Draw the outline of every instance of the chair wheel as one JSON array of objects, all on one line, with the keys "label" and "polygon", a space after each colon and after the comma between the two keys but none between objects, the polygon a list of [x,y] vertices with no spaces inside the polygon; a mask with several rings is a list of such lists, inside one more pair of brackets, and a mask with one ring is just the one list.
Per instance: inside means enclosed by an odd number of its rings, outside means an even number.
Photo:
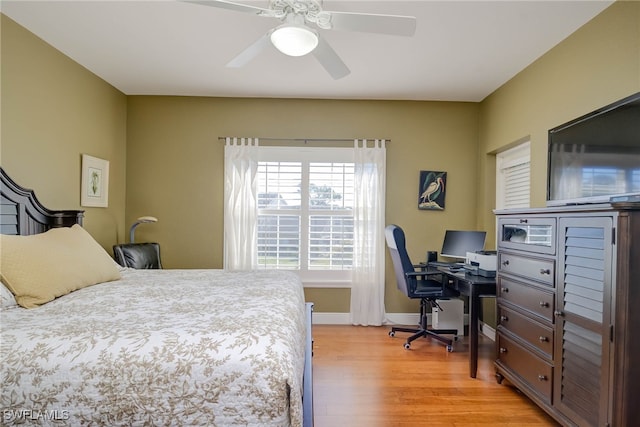
[{"label": "chair wheel", "polygon": [[393,331],[389,331],[388,335],[391,337],[394,337],[395,336],[395,332]]},{"label": "chair wheel", "polygon": [[405,343],[404,346],[405,349],[408,350],[409,350],[411,346],[410,343]]},{"label": "chair wheel", "polygon": [[453,346],[449,345],[446,346],[447,352],[453,352]]}]

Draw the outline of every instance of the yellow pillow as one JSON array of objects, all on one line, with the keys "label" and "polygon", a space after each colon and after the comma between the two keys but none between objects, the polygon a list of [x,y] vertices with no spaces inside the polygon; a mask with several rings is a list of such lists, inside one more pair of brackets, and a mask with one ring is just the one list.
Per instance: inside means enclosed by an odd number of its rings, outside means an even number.
[{"label": "yellow pillow", "polygon": [[120,274],[114,261],[104,249],[78,224],[70,228],[55,228],[41,234],[26,236],[0,235],[0,275],[2,280],[15,296],[18,304],[26,308],[32,308],[81,288],[99,283],[120,279]]}]

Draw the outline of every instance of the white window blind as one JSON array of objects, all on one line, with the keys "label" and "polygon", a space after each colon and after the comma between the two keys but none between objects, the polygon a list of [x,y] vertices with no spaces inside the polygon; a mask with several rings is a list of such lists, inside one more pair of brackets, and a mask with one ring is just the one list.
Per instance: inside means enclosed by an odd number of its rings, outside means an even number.
[{"label": "white window blind", "polygon": [[308,269],[350,270],[353,262],[353,223],[354,163],[312,162],[309,166],[309,246]]},{"label": "white window blind", "polygon": [[298,162],[258,162],[258,265],[264,268],[295,269],[300,269],[300,255],[301,233],[300,225],[301,203],[300,183],[302,176],[302,165]]},{"label": "white window blind", "polygon": [[349,281],[353,262],[353,225],[354,167],[352,151],[338,148],[260,147],[260,158],[257,171],[258,191],[258,263],[260,268],[298,270],[305,281],[323,280]]},{"label": "white window blind", "polygon": [[528,141],[508,150],[502,152],[497,155],[496,188],[496,209],[504,209],[530,207],[530,144]]}]

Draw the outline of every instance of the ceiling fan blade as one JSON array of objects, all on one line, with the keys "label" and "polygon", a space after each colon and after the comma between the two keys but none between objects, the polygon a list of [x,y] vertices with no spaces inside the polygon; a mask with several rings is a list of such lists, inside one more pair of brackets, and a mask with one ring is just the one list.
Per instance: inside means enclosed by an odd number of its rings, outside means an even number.
[{"label": "ceiling fan blade", "polygon": [[351,73],[349,69],[329,44],[321,37],[319,36],[318,45],[314,51],[312,52],[315,57],[330,75],[336,80],[346,76]]},{"label": "ceiling fan blade", "polygon": [[387,15],[356,13],[328,11],[331,16],[331,29],[351,31],[377,33],[404,36],[414,36],[416,27],[416,18],[411,16]]},{"label": "ceiling fan blade", "polygon": [[249,46],[243,51],[229,62],[226,65],[226,67],[231,68],[241,68],[253,59],[263,50],[270,45],[270,42],[268,34],[266,34],[260,38]]},{"label": "ceiling fan blade", "polygon": [[256,14],[259,15],[266,15],[271,16],[272,12],[270,9],[267,9],[253,6],[240,3],[237,3],[225,0],[203,0],[199,1],[195,0],[183,0],[184,2],[226,9],[236,11]]}]

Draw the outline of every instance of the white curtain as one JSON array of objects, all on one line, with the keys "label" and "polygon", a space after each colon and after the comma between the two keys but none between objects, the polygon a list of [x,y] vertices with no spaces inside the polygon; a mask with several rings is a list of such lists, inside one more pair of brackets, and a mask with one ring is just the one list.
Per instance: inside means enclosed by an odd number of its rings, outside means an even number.
[{"label": "white curtain", "polygon": [[249,270],[257,267],[257,159],[258,139],[246,138],[227,138],[225,143],[224,188],[224,268],[230,270]]},{"label": "white curtain", "polygon": [[366,140],[359,141],[355,139],[354,144],[355,172],[354,183],[354,260],[351,293],[350,316],[351,323],[355,325],[381,325],[385,319],[384,295],[385,285],[385,242],[384,238],[385,218],[385,189],[386,149],[384,140],[373,140],[373,147],[369,147]]}]

